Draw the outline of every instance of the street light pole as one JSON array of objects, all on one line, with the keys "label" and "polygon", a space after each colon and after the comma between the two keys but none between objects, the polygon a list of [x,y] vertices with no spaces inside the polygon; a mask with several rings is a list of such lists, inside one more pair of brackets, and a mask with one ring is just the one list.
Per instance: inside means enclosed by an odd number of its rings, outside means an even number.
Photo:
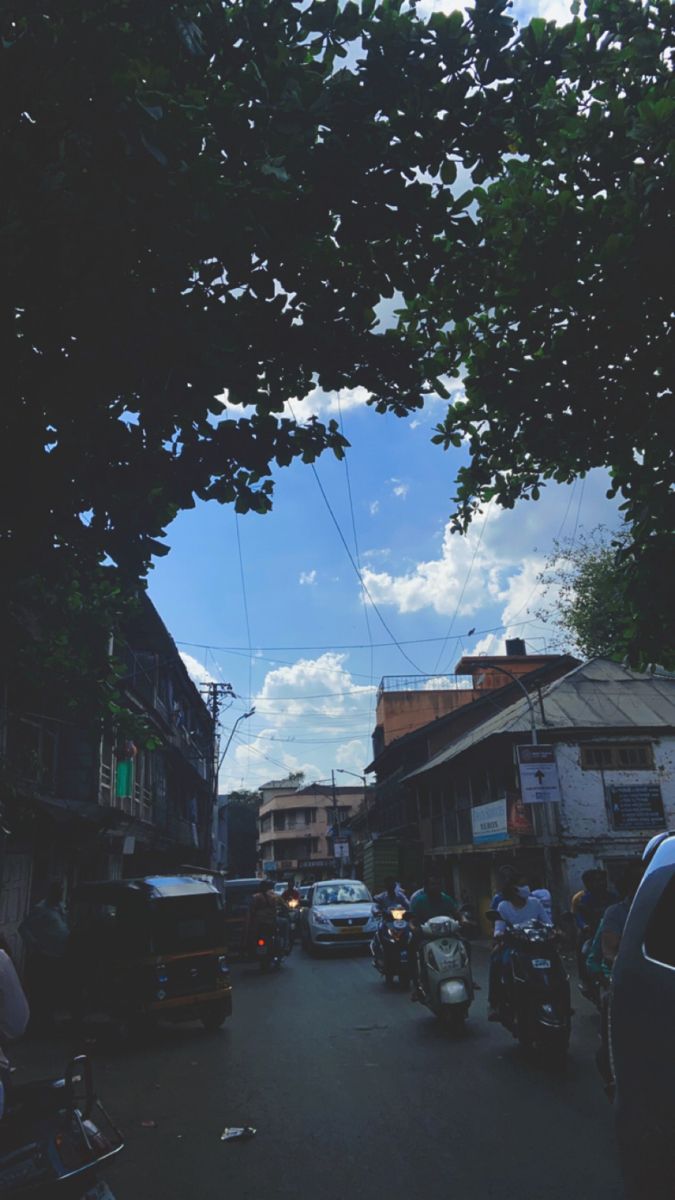
[{"label": "street light pole", "polygon": [[240,715],[235,722],[231,730],[227,741],[218,763],[217,776],[219,772],[230,745],[238,725],[242,720],[247,719],[254,715],[255,711],[256,711],[254,705],[249,711],[241,714]]},{"label": "street light pole", "polygon": [[369,838],[370,836],[370,825],[369,812],[367,800],[367,780],[365,774],[356,773],[342,768],[336,769],[338,773],[345,773],[361,780],[363,788],[363,800],[366,828],[366,832]]},{"label": "street light pole", "polygon": [[[531,723],[531,740],[533,745],[538,745],[538,736],[536,726],[536,719],[534,705],[531,697],[520,678],[509,670],[491,663],[490,669],[506,675],[520,688],[528,704],[530,713]],[[485,673],[477,677],[476,682],[480,685],[485,679]]]}]

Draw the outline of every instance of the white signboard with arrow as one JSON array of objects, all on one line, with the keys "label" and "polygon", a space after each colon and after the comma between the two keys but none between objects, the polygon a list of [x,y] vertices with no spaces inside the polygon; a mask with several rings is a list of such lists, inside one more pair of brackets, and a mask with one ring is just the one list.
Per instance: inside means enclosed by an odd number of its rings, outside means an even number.
[{"label": "white signboard with arrow", "polygon": [[524,803],[557,802],[561,801],[560,784],[553,745],[530,744],[532,745],[519,745],[517,749],[522,799]]}]

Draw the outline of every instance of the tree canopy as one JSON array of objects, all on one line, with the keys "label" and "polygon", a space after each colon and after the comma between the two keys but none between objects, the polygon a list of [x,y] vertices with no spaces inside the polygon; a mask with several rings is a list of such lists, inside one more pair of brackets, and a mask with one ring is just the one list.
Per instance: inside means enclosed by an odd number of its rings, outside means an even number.
[{"label": "tree canopy", "polygon": [[582,531],[574,544],[556,544],[539,579],[545,587],[544,607],[538,616],[559,628],[563,645],[584,657],[620,655],[625,644],[625,630],[629,620],[622,573],[617,560],[616,549],[626,540],[625,535],[613,535],[602,526],[587,534]]},{"label": "tree canopy", "polygon": [[[4,170],[0,208],[2,389],[0,574],[6,603],[16,603],[13,581],[46,578],[70,597],[87,593],[89,574],[110,563],[132,582],[143,576],[171,518],[201,497],[267,511],[276,467],[345,446],[335,422],[297,424],[283,406],[314,388],[365,387],[377,409],[405,415],[460,375],[467,386],[436,435],[445,446],[468,440],[471,459],[458,478],[458,527],[492,494],[505,505],[537,493],[546,479],[569,480],[595,466],[609,467],[636,536],[624,553],[635,592],[648,588],[651,625],[639,619],[629,639],[634,654],[648,653],[661,594],[651,587],[673,526],[672,467],[665,435],[669,415],[667,230],[673,101],[668,69],[673,13],[665,0],[589,0],[586,15],[561,28],[537,18],[517,33],[505,0],[477,0],[469,12],[423,18],[400,0],[316,0],[302,5],[292,0],[94,0],[24,0],[0,15],[0,132]],[[377,305],[395,296],[400,308],[394,325],[378,323]],[[458,196],[458,167],[473,184]]]}]

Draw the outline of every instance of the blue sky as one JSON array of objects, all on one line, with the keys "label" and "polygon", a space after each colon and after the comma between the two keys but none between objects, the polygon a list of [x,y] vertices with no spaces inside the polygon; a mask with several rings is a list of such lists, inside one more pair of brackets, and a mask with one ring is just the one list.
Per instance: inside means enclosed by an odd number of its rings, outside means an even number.
[{"label": "blue sky", "polygon": [[[535,620],[541,592],[535,579],[556,538],[571,539],[601,523],[616,525],[616,506],[605,499],[607,480],[600,471],[569,488],[552,485],[538,503],[522,503],[509,513],[491,507],[464,539],[448,532],[454,478],[466,452],[439,450],[429,439],[446,406],[438,399],[407,420],[379,415],[366,406],[363,389],[328,395],[317,392],[293,408],[301,419],[313,413],[341,417],[351,446],[347,459],[353,502],[353,517],[364,581],[389,630],[364,596],[311,469],[298,463],[278,473],[274,511],[263,518],[251,513],[237,518],[232,508],[202,504],[180,516],[167,532],[172,553],[157,562],[148,589],[195,679],[215,678],[232,683],[237,697],[223,716],[224,739],[238,716],[255,704],[256,715],[240,722],[223,765],[220,788],[252,787],[293,770],[304,770],[308,780],[327,777],[332,767],[360,773],[369,761],[376,688],[381,676],[451,672],[461,652],[501,652],[505,635],[522,635],[533,652],[551,647],[556,630]],[[316,469],[350,550],[356,558],[346,465],[324,455]],[[560,0],[528,0],[513,9],[525,21],[535,14],[564,21],[570,8]],[[420,0],[419,11],[453,10],[452,0]],[[388,629],[403,646],[394,645]]]}]

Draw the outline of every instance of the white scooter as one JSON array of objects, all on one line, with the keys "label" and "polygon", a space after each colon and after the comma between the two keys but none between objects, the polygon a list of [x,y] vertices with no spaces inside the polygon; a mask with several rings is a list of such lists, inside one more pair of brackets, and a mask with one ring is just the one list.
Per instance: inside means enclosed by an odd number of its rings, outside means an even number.
[{"label": "white scooter", "polygon": [[458,1028],[463,1025],[474,997],[474,986],[468,953],[460,936],[461,924],[452,918],[444,916],[436,916],[421,925],[420,932],[423,940],[420,953],[424,967],[422,983],[425,996],[423,1002],[445,1024]]}]

